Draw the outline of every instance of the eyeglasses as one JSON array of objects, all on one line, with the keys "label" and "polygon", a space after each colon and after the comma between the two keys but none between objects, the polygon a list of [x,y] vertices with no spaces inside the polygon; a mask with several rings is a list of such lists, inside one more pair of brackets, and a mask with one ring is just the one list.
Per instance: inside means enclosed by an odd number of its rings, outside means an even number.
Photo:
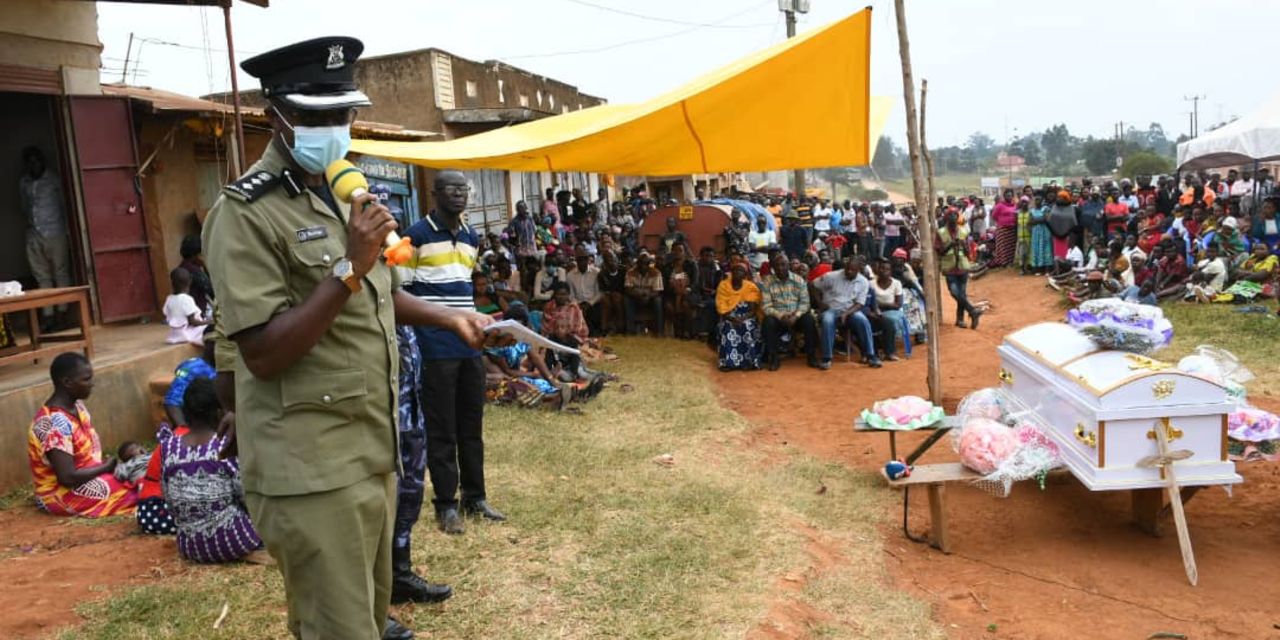
[{"label": "eyeglasses", "polygon": [[446,195],[468,195],[472,190],[470,186],[464,185],[459,186],[457,185],[446,185],[440,190]]}]

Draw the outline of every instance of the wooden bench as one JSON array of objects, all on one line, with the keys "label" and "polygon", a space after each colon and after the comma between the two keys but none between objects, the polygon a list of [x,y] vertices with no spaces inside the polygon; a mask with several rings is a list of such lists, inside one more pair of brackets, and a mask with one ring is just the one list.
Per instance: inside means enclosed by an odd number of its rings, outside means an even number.
[{"label": "wooden bench", "polygon": [[[948,482],[976,480],[982,476],[957,462],[923,465],[916,466],[909,477],[888,481],[891,488],[907,490],[910,486],[923,485],[927,488],[931,525],[931,545],[945,553],[950,553],[950,543],[947,531],[947,513],[945,503],[945,486]],[[906,519],[908,504],[907,496],[904,494],[904,532],[909,538],[914,539],[906,528]]]},{"label": "wooden bench", "polygon": [[[931,544],[945,553],[950,553],[945,504],[945,484],[949,482],[974,480],[982,476],[958,463],[944,463],[914,466],[911,476],[889,482],[890,487],[903,490],[903,533],[910,540],[917,542],[930,541],[912,535],[908,528],[910,486],[921,485],[927,487],[931,521]],[[942,421],[934,425],[911,431],[900,431],[907,434],[913,431],[930,431],[930,435],[903,459],[907,465],[911,465],[953,428],[960,426],[960,420],[955,416],[946,416]],[[859,419],[854,422],[854,431],[861,433],[888,433],[891,459],[898,460],[896,437],[900,430],[880,429],[867,424]]]},{"label": "wooden bench", "polygon": [[[27,362],[38,364],[41,359],[49,358],[70,350],[82,350],[89,359],[93,357],[92,337],[90,331],[91,320],[88,302],[88,286],[29,290],[18,296],[0,298],[0,315],[24,311],[28,313],[30,344],[10,347],[0,351],[0,366],[16,362]],[[64,304],[77,304],[80,334],[68,336],[61,335],[45,336],[40,332],[39,309]]]}]

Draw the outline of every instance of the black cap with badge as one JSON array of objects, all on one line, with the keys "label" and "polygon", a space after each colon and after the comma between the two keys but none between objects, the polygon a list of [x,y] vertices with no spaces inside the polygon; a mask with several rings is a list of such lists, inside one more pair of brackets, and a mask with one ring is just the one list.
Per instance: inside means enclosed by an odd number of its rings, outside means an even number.
[{"label": "black cap with badge", "polygon": [[260,80],[264,96],[282,100],[297,109],[311,111],[356,108],[372,104],[364,93],[357,90],[354,78],[354,64],[363,50],[363,43],[355,38],[334,36],[313,39],[288,45],[250,58],[240,64],[244,71]]}]

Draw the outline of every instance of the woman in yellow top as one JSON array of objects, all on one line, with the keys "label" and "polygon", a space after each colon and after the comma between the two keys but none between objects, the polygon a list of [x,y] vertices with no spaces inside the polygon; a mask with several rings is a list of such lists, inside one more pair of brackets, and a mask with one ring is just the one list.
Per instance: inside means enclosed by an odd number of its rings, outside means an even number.
[{"label": "woman in yellow top", "polygon": [[718,364],[721,371],[760,369],[762,360],[762,346],[758,315],[762,299],[761,293],[757,285],[747,279],[747,265],[742,262],[734,262],[731,266],[731,277],[721,281],[717,288],[716,309],[720,319],[718,330],[719,343],[718,354]]}]

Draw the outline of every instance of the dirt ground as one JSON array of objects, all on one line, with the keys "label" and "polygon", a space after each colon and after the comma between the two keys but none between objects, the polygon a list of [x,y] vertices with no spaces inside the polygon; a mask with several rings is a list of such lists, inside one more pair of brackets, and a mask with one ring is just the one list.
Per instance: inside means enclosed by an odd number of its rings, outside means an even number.
[{"label": "dirt ground", "polygon": [[[1068,474],[1051,477],[1044,492],[1032,483],[1021,483],[1006,500],[958,483],[947,489],[952,555],[906,540],[898,526],[885,528],[885,562],[898,587],[929,601],[950,638],[1146,638],[1156,632],[1180,633],[1189,638],[1280,638],[1280,582],[1274,578],[1280,562],[1280,465],[1242,462],[1236,467],[1246,480],[1229,495],[1219,487],[1203,491],[1186,506],[1200,578],[1197,588],[1186,583],[1172,522],[1165,522],[1165,536],[1153,539],[1131,525],[1129,492],[1090,492]],[[760,426],[754,437],[761,443],[794,446],[825,459],[876,471],[890,456],[885,434],[854,434],[852,424],[857,414],[876,400],[910,393],[927,397],[925,350],[921,346],[911,358],[877,370],[840,361],[827,373],[805,367],[803,361],[789,360],[778,373],[717,373],[722,401]],[[995,348],[1005,334],[1035,321],[1059,319],[1064,313],[1039,279],[995,272],[970,284],[971,297],[988,299],[995,305],[977,331],[954,328],[953,306],[946,307],[941,338],[946,409],[951,410],[967,391],[996,384],[998,361]],[[924,491],[912,494],[910,528],[918,536],[928,528]],[[918,462],[926,463],[956,459],[945,439]],[[903,456],[923,437],[907,434],[898,441]],[[1276,398],[1252,398],[1272,411],[1280,408]],[[892,516],[901,523],[901,502],[897,502]],[[821,621],[820,611],[805,617]],[[810,390],[823,389],[821,400]]]},{"label": "dirt ground", "polygon": [[0,513],[0,638],[43,637],[54,629],[82,621],[74,611],[77,603],[105,595],[115,587],[156,581],[189,570],[178,557],[175,538],[139,535],[133,517],[100,522],[77,521],[41,515],[32,508],[13,508]]},{"label": "dirt ground", "polygon": [[[952,555],[906,540],[897,526],[885,527],[884,561],[896,584],[932,604],[937,618],[951,638],[1146,638],[1154,632],[1176,632],[1191,638],[1280,638],[1280,582],[1274,578],[1280,564],[1280,466],[1266,463],[1238,464],[1245,481],[1230,498],[1222,489],[1204,490],[1189,503],[1187,512],[1200,575],[1200,586],[1190,588],[1185,579],[1171,522],[1163,539],[1151,538],[1132,527],[1126,493],[1090,493],[1068,475],[1051,478],[1045,491],[1024,482],[1005,500],[959,484],[948,489]],[[191,570],[179,560],[172,539],[136,535],[132,519],[90,524],[38,516],[26,508],[0,512],[0,638],[35,637],[79,620],[73,606],[123,585],[155,581]],[[926,395],[924,347],[912,358],[874,370],[840,360],[825,374],[789,359],[777,373],[714,373],[724,403],[759,425],[752,438],[760,447],[793,446],[827,460],[873,471],[889,458],[887,436],[852,432],[854,416],[877,399],[910,393]],[[941,338],[947,409],[970,390],[996,384],[996,346],[1006,333],[1037,320],[1058,319],[1063,312],[1038,280],[997,272],[971,284],[971,294],[995,304],[979,331],[961,330],[944,321]],[[805,638],[830,617],[826,612],[779,601],[749,638]],[[845,561],[831,542],[810,536],[810,569],[778,577],[781,590],[795,589]],[[918,535],[928,528],[923,494],[912,495],[910,527]],[[926,463],[955,459],[944,440],[919,462]],[[902,456],[921,438],[908,434],[900,440]],[[1271,411],[1280,409],[1278,398],[1253,398]],[[900,522],[900,506],[891,515]]]}]

